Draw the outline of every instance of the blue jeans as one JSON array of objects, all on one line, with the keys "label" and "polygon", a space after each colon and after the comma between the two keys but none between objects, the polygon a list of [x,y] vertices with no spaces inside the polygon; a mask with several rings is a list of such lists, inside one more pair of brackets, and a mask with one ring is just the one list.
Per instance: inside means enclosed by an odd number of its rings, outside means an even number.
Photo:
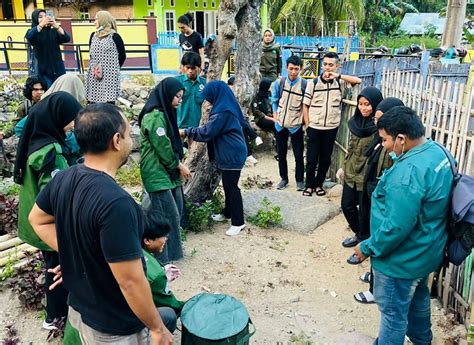
[{"label": "blue jeans", "polygon": [[374,297],[379,309],[381,316],[379,335],[373,344],[386,345],[403,345],[406,334],[415,345],[426,345],[431,344],[432,338],[430,315],[430,295],[427,283],[428,276],[418,279],[403,279],[390,277],[374,269]]}]

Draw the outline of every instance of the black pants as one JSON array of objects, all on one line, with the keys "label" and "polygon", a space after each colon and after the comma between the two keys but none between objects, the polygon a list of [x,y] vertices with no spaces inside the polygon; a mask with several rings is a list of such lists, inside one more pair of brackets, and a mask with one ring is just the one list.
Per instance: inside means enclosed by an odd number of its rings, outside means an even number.
[{"label": "black pants", "polygon": [[[320,130],[309,127],[306,132],[308,137],[307,142],[307,152],[306,157],[307,161],[306,170],[306,187],[313,188],[322,188],[325,178],[331,162],[331,156],[336,138],[338,128],[326,130]],[[317,175],[315,175],[316,167],[318,167],[317,171]]]},{"label": "black pants", "polygon": [[247,149],[247,157],[253,154],[252,141],[256,139],[258,135],[257,134],[248,121],[249,120],[245,120],[246,122],[245,126],[243,126],[243,132],[246,143]]},{"label": "black pants", "polygon": [[[57,285],[54,289],[50,291],[49,288],[54,282],[53,277],[54,279],[55,274],[53,273],[46,272],[45,282],[46,302],[46,307],[47,321],[50,322],[57,318],[67,316],[68,307],[67,303],[68,291],[65,289],[63,284]],[[59,256],[57,252],[53,251],[41,251],[44,259],[46,271],[59,265]]]},{"label": "black pants", "polygon": [[304,182],[304,160],[303,156],[304,144],[304,137],[302,128],[298,129],[295,133],[291,134],[288,129],[284,128],[280,131],[276,131],[276,137],[278,158],[279,170],[280,175],[281,179],[288,180],[288,168],[287,161],[288,141],[288,137],[292,138],[291,139],[292,147],[295,159],[295,178],[297,182]]},{"label": "black pants", "polygon": [[343,191],[341,201],[341,207],[344,215],[350,227],[355,234],[359,239],[363,240],[367,239],[370,235],[370,226],[368,221],[366,220],[371,218],[366,216],[366,212],[367,212],[366,208],[362,208],[359,210],[357,206],[362,204],[363,191],[357,191],[355,186],[352,188],[345,183],[344,183],[343,187]]},{"label": "black pants", "polygon": [[223,213],[226,218],[231,218],[231,224],[235,226],[239,226],[244,224],[243,205],[241,193],[238,184],[241,172],[241,170],[221,170],[222,180],[225,197],[225,207]]}]

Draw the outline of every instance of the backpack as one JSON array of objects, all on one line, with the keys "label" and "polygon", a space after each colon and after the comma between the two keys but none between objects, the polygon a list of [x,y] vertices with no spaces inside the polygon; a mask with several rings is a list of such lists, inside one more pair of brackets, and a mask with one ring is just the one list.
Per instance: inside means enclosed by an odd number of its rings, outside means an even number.
[{"label": "backpack", "polygon": [[453,182],[450,195],[448,229],[448,241],[446,247],[446,257],[449,262],[459,266],[470,254],[474,246],[474,177],[462,174],[457,171],[456,163],[445,147],[438,143],[436,143],[444,152],[450,163],[451,169],[453,176]]},{"label": "backpack", "polygon": [[[279,93],[278,100],[280,100],[282,96],[284,88],[285,80],[286,82],[286,77],[282,77],[280,80],[279,87]],[[307,84],[307,80],[303,78],[301,78],[301,89],[303,97],[304,97],[305,92]]]}]

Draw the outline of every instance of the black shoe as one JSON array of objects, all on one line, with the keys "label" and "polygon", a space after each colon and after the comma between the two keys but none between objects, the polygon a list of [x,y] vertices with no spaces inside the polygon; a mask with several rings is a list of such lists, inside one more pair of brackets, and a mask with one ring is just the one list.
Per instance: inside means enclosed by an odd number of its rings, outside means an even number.
[{"label": "black shoe", "polygon": [[342,242],[342,246],[347,248],[352,247],[354,247],[361,242],[356,235],[352,237],[347,238]]}]

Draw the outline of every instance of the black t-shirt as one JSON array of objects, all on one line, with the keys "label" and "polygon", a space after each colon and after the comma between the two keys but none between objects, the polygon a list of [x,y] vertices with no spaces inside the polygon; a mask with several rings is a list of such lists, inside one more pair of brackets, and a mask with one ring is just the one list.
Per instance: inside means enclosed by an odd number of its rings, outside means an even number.
[{"label": "black t-shirt", "polygon": [[69,292],[68,304],[81,314],[83,322],[98,331],[115,335],[129,335],[139,331],[145,327],[129,307],[114,277],[108,264],[142,258],[141,238],[143,233],[143,212],[130,195],[117,185],[113,178],[105,173],[88,168],[81,164],[70,168],[57,174],[49,184],[38,195],[36,203],[43,211],[55,217],[60,263],[65,287]]},{"label": "black t-shirt", "polygon": [[181,33],[179,36],[179,40],[180,46],[181,47],[183,51],[183,55],[186,53],[193,51],[194,52],[199,53],[199,49],[204,47],[203,44],[203,40],[201,34],[195,31],[190,35],[188,37]]}]

